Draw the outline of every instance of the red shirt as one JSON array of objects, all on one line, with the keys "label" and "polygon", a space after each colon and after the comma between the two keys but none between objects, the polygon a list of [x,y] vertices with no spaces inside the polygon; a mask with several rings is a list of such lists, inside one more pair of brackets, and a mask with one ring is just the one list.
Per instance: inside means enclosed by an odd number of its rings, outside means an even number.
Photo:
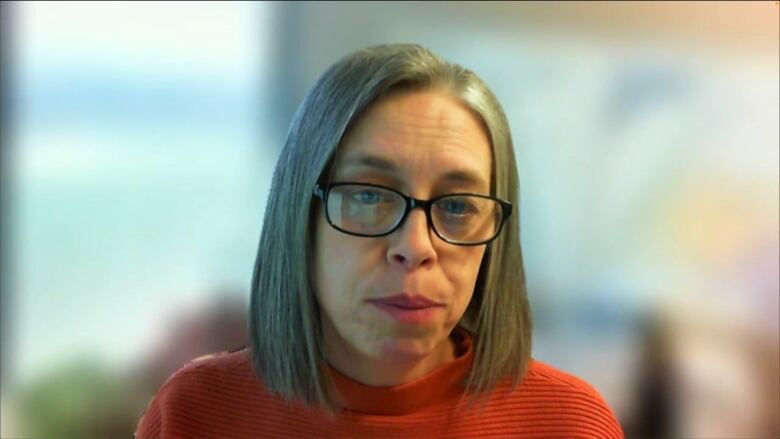
[{"label": "red shirt", "polygon": [[496,438],[500,437],[569,438],[623,438],[623,433],[611,410],[597,392],[586,382],[534,359],[521,384],[513,389],[509,378],[501,382],[488,397],[484,405],[466,406],[461,399],[464,393],[460,383],[467,376],[474,354],[471,340],[467,335],[458,341],[460,354],[455,360],[412,382],[392,387],[372,387],[359,383],[331,368],[329,372],[341,396],[342,409],[332,417],[320,410],[286,403],[279,397],[267,391],[255,374],[248,349],[192,361],[171,376],[154,397],[141,420],[136,435],[137,439],[156,438],[293,438],[302,437],[333,438]]}]

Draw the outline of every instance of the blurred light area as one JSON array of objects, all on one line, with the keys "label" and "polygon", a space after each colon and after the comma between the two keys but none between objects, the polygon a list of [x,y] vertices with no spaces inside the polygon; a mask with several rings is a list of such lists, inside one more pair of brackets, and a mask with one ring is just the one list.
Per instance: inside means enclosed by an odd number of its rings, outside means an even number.
[{"label": "blurred light area", "polygon": [[[149,74],[166,72],[192,80],[209,78],[239,82],[245,85],[258,80],[258,55],[250,56],[246,55],[264,47],[268,36],[263,34],[259,12],[268,7],[241,3],[229,6],[213,2],[105,2],[97,3],[85,1],[61,3],[33,2],[28,5],[19,5],[16,14],[20,22],[18,43],[19,54],[22,58],[21,72],[43,74],[42,68],[55,67],[60,71],[70,68],[86,73],[98,66],[122,72]],[[78,62],[86,62],[86,66],[80,68]]]},{"label": "blurred light area", "polygon": [[[12,293],[12,346],[4,346],[9,389],[34,383],[83,360],[89,367],[130,368],[157,349],[176,318],[189,309],[201,307],[217,293],[226,301],[245,301],[276,149],[264,140],[259,103],[264,92],[269,40],[267,4],[204,2],[17,2],[11,7],[16,32],[13,36],[14,128],[11,154],[14,275]],[[140,412],[136,407],[130,414],[135,419]]]},{"label": "blurred light area", "polygon": [[[45,425],[47,430],[99,437],[127,435],[157,386],[186,359],[240,345],[245,337],[244,307],[272,169],[293,112],[316,77],[339,57],[370,44],[415,41],[475,71],[493,89],[507,114],[515,141],[521,184],[521,235],[535,325],[534,356],[591,381],[615,410],[630,437],[778,437],[780,433],[780,340],[779,231],[780,95],[778,4],[770,2],[511,2],[69,3],[17,3],[15,160],[13,338],[12,376],[24,391],[14,400],[3,399],[3,423]],[[96,426],[54,396],[81,393],[84,408],[116,392],[129,395],[101,406]],[[84,371],[100,378],[102,384],[89,383]]]}]

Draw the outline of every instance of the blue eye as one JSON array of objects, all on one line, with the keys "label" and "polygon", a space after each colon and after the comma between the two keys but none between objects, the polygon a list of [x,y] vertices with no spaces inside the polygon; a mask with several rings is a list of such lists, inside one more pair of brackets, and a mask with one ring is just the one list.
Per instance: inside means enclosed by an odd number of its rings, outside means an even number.
[{"label": "blue eye", "polygon": [[359,191],[352,194],[352,197],[357,201],[364,204],[376,204],[380,202],[382,197],[380,193],[375,190],[371,190],[365,189]]},{"label": "blue eye", "polygon": [[471,213],[475,211],[475,207],[471,204],[462,199],[448,199],[438,203],[440,208],[444,210],[445,213],[453,215],[463,215]]},{"label": "blue eye", "polygon": [[449,201],[444,204],[445,211],[446,210],[451,213],[462,213],[466,211],[466,207],[465,203],[456,201]]}]

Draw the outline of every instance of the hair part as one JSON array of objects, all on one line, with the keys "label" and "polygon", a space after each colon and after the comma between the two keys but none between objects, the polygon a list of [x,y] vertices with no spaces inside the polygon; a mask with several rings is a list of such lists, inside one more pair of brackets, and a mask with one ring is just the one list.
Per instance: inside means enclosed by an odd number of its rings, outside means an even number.
[{"label": "hair part", "polygon": [[[314,227],[319,209],[312,194],[315,184],[329,173],[344,135],[369,105],[390,94],[422,90],[440,90],[458,99],[478,115],[484,124],[491,143],[493,169],[491,181],[491,193],[518,206],[519,185],[513,144],[504,112],[492,92],[474,73],[458,65],[445,61],[420,45],[401,44],[369,47],[343,57],[320,76],[305,97],[294,116],[274,172],[252,278],[249,320],[252,357],[256,371],[266,388],[288,400],[333,409],[327,390],[331,384],[323,367],[322,337],[319,309],[314,292]],[[474,337],[475,359],[464,387],[468,394],[478,395],[487,393],[503,378],[512,377],[517,385],[527,369],[530,358],[532,325],[519,238],[519,213],[516,207],[497,239],[488,244],[478,275],[473,297],[459,324]]]}]

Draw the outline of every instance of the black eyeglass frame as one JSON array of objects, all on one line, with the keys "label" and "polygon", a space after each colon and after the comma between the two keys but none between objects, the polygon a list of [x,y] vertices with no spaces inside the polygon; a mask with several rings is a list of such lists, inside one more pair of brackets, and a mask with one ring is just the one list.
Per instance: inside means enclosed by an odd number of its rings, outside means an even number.
[{"label": "black eyeglass frame", "polygon": [[[405,221],[412,209],[422,208],[426,215],[428,226],[439,238],[448,243],[461,246],[473,246],[486,244],[496,239],[502,230],[504,225],[511,214],[513,205],[509,202],[499,198],[482,194],[466,193],[454,193],[442,195],[426,200],[417,199],[409,196],[393,188],[375,184],[356,182],[340,182],[324,185],[316,184],[312,194],[323,201],[326,219],[330,226],[343,233],[355,236],[366,237],[383,237],[395,232]],[[373,187],[389,191],[399,195],[405,202],[405,210],[396,224],[386,232],[379,234],[362,234],[344,230],[333,223],[328,213],[327,198],[333,187],[355,185]],[[442,236],[434,226],[431,215],[431,206],[436,202],[442,199],[456,196],[470,196],[493,200],[499,203],[502,208],[501,220],[494,235],[489,239],[474,243],[463,243],[450,240]]]}]

